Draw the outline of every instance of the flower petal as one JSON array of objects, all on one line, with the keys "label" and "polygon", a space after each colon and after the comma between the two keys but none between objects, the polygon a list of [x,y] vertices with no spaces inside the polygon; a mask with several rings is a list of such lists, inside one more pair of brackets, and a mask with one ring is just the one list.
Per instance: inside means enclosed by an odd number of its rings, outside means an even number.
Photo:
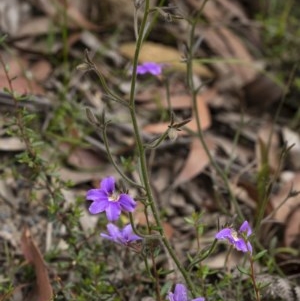
[{"label": "flower petal", "polygon": [[109,204],[109,202],[104,200],[105,201],[95,201],[91,204],[89,208],[89,212],[92,214],[97,214],[102,212],[106,210]]},{"label": "flower petal", "polygon": [[108,197],[107,195],[103,190],[99,189],[89,189],[91,190],[87,191],[86,195],[86,199],[89,200],[96,201],[108,199]]},{"label": "flower petal", "polygon": [[169,301],[176,301],[174,298],[174,293],[170,292],[167,294],[167,298],[168,296]]},{"label": "flower petal", "polygon": [[250,242],[247,242],[247,247],[249,252],[252,254],[253,248],[252,250],[252,246]]},{"label": "flower petal", "polygon": [[106,233],[100,233],[100,236],[106,239],[110,240],[114,242],[117,242],[115,238],[110,236],[111,235],[104,234]]},{"label": "flower petal", "polygon": [[174,293],[174,297],[175,301],[188,301],[188,296],[186,287],[182,284],[176,284]]},{"label": "flower petal", "polygon": [[129,224],[123,228],[122,233],[123,238],[129,243],[130,242],[137,241],[135,240],[140,240],[143,238],[133,233],[132,227],[131,224]]},{"label": "flower petal", "polygon": [[194,299],[190,300],[192,301],[205,301],[205,298],[201,297]]},{"label": "flower petal", "polygon": [[248,252],[248,248],[246,242],[245,243],[244,239],[241,238],[236,241],[234,243],[235,248],[239,251],[246,252],[244,253]]},{"label": "flower petal", "polygon": [[160,75],[162,71],[162,65],[157,63],[151,62],[146,62],[142,64],[137,66],[137,74],[141,74],[142,75],[148,73],[152,74],[153,75]]},{"label": "flower petal", "polygon": [[101,189],[109,195],[110,195],[114,192],[115,188],[115,181],[114,177],[110,176],[112,177],[107,177],[102,180],[100,184]]},{"label": "flower petal", "polygon": [[110,222],[107,226],[107,230],[110,236],[116,239],[120,238],[122,236],[121,232],[117,226],[111,223]]},{"label": "flower petal", "polygon": [[123,211],[132,212],[133,212],[136,206],[136,203],[129,195],[125,194],[120,194],[119,198],[119,202],[121,207]]},{"label": "flower petal", "polygon": [[106,211],[106,215],[108,220],[110,221],[114,221],[118,220],[119,216],[120,216],[121,212],[120,204],[115,202],[116,203],[110,202],[109,202],[107,207],[105,211]]},{"label": "flower petal", "polygon": [[244,221],[239,230],[239,232],[247,232],[247,237],[248,237],[252,234],[252,230],[248,222],[249,221]]},{"label": "flower petal", "polygon": [[233,240],[232,233],[232,229],[230,228],[225,228],[221,230],[215,235],[215,238],[219,240],[226,239],[230,239],[231,242]]},{"label": "flower petal", "polygon": [[125,226],[122,231],[122,236],[128,238],[133,234],[133,232],[131,224],[129,224]]}]

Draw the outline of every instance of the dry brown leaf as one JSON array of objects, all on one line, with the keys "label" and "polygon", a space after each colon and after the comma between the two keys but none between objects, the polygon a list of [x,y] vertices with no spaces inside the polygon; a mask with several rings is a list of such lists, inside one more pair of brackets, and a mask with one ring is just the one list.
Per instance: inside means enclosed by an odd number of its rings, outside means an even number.
[{"label": "dry brown leaf", "polygon": [[[212,97],[213,93],[213,92],[209,90],[209,91],[206,92],[197,96],[198,111],[197,113],[199,117],[200,121],[200,126],[203,131],[209,128],[211,124],[211,117],[210,112],[206,103],[207,100]],[[143,129],[148,133],[156,134],[160,134],[164,133],[167,128],[168,128],[169,124],[168,122],[161,122],[163,123],[158,123],[146,125]],[[192,120],[184,127],[188,129],[186,130],[188,131],[183,130],[178,132],[179,135],[187,135],[189,130],[190,131],[197,132],[197,125],[196,118],[192,116]]]},{"label": "dry brown leaf", "polygon": [[36,277],[36,285],[35,289],[32,293],[31,297],[31,301],[48,301],[52,300],[53,296],[53,291],[50,282],[47,269],[42,255],[39,249],[35,243],[31,235],[30,231],[28,227],[24,227],[21,240],[21,245],[23,254],[26,260],[34,266]]},{"label": "dry brown leaf", "polygon": [[[186,64],[182,62],[182,55],[179,51],[174,48],[162,44],[151,42],[144,42],[139,57],[139,63],[146,62],[151,62],[162,63],[172,67],[176,70],[186,72]],[[120,50],[121,54],[128,58],[132,60],[134,56],[136,45],[136,43],[131,42],[129,43],[125,43],[120,46]],[[199,63],[195,62],[193,68],[194,73],[206,78],[214,78],[213,73],[208,68],[203,65]]]},{"label": "dry brown leaf", "polygon": [[[300,191],[300,173],[294,173],[292,179],[284,183],[280,190],[276,195],[272,196],[271,197],[270,202],[274,210],[276,210],[274,214],[273,217],[276,221],[284,224],[287,220],[290,213],[294,211],[296,207],[300,206],[300,195],[298,195],[294,197],[288,198],[282,205],[282,203],[286,198],[289,194],[291,190],[296,191]],[[280,205],[280,207],[277,211],[276,209],[279,207]]]},{"label": "dry brown leaf", "polygon": [[206,30],[205,34],[208,38],[206,40],[209,45],[214,52],[220,56],[225,59],[236,59],[240,61],[240,64],[228,64],[227,67],[231,69],[236,76],[240,81],[240,86],[243,86],[253,81],[256,76],[257,72],[253,67],[254,62],[251,56],[248,51],[237,36],[225,27],[219,28],[210,28]]},{"label": "dry brown leaf", "polygon": [[[256,148],[256,154],[257,164],[258,170],[260,170],[262,166],[263,162],[263,158],[262,155],[267,149],[269,141],[270,139],[269,150],[267,156],[268,164],[272,172],[278,172],[280,169],[280,148],[279,150],[280,144],[280,139],[278,134],[276,131],[272,131],[272,124],[270,123],[264,123],[260,128],[257,135]],[[269,136],[272,135],[271,137]]]},{"label": "dry brown leaf", "polygon": [[294,169],[295,170],[296,170],[300,169],[300,138],[299,134],[286,127],[285,126],[282,130],[282,132],[283,138],[289,148],[291,146],[293,147],[289,149],[288,153],[288,157],[290,162]]},{"label": "dry brown leaf", "polygon": [[40,60],[37,62],[32,66],[31,65],[30,71],[33,75],[34,79],[38,81],[38,82],[42,82],[46,80],[49,76],[52,71],[52,67],[48,60]]},{"label": "dry brown leaf", "polygon": [[[18,76],[28,69],[29,63],[26,59],[17,57],[12,55],[10,56],[4,56],[4,60],[6,65],[7,65],[9,77],[12,78]],[[0,76],[5,76],[5,72],[1,66],[0,69]]]},{"label": "dry brown leaf", "polygon": [[[162,106],[164,108],[168,109],[168,101],[167,101],[165,89],[160,89],[162,90],[154,91],[150,96],[149,94],[149,98],[147,102],[144,101],[143,106],[148,109],[157,109],[157,108]],[[177,109],[181,109],[192,108],[191,97],[189,94],[183,93],[175,93],[170,95],[170,99],[171,107],[173,110]],[[214,89],[210,89],[203,92],[197,96],[198,101],[198,105],[202,107],[203,103],[208,103],[210,99],[214,98],[216,96],[216,92]],[[155,101],[154,97],[155,98],[159,98],[158,101]],[[205,109],[201,108],[203,115],[203,113]]]},{"label": "dry brown leaf", "polygon": [[94,169],[98,167],[102,166],[106,163],[105,162],[99,158],[101,157],[90,150],[78,147],[74,148],[70,144],[66,143],[61,143],[59,147],[60,150],[64,152],[67,156],[67,162],[71,165],[80,169]]},{"label": "dry brown leaf", "polygon": [[[29,68],[29,64],[27,60],[23,58],[19,58],[14,56],[5,57],[5,62],[8,67],[8,75],[12,82],[13,90],[21,94],[27,94],[27,93],[43,95],[44,93],[44,89],[32,79],[25,76],[26,72]],[[9,88],[9,83],[7,79],[5,71],[0,67],[0,89]]]},{"label": "dry brown leaf", "polygon": [[71,21],[80,27],[87,30],[99,30],[101,27],[93,23],[86,19],[80,11],[73,5],[69,5],[67,9],[67,14]]},{"label": "dry brown leaf", "polygon": [[294,210],[292,211],[290,215],[287,219],[287,222],[284,235],[284,243],[286,247],[290,247],[292,246],[294,242],[299,242],[300,240],[300,206],[299,206]]},{"label": "dry brown leaf", "polygon": [[[243,9],[242,8],[242,4],[238,3],[239,2],[234,2],[230,0],[217,0],[217,5],[220,6],[220,5],[223,6],[224,10],[226,10],[227,15],[231,18],[237,19],[244,24],[246,23],[247,25],[249,22],[249,20],[246,15]],[[223,16],[224,18],[224,13],[221,17],[221,21]]]},{"label": "dry brown leaf", "polygon": [[[144,207],[143,203],[139,202],[137,202],[137,206],[133,214],[134,218],[135,224],[143,226],[147,226],[147,222],[144,211]],[[171,239],[174,233],[174,229],[169,223],[165,222],[163,222],[162,225],[163,228],[166,236],[169,239]],[[154,219],[152,214],[148,213],[148,221],[152,224],[154,223]]]},{"label": "dry brown leaf", "polygon": [[0,10],[0,29],[1,33],[4,33],[9,35],[10,37],[15,35],[19,28],[20,27],[22,12],[21,6],[18,0],[12,0],[8,1],[1,1]]},{"label": "dry brown leaf", "polygon": [[3,151],[20,151],[25,149],[26,147],[24,142],[17,137],[6,137],[4,138],[0,138],[0,150]]},{"label": "dry brown leaf", "polygon": [[76,185],[94,180],[95,179],[99,179],[103,178],[103,169],[108,174],[112,175],[116,173],[113,167],[109,166],[103,166],[103,167],[102,171],[98,171],[92,172],[91,171],[85,172],[79,171],[81,172],[74,171],[73,169],[63,168],[58,169],[57,172],[60,178],[61,178],[65,181],[70,181]]},{"label": "dry brown leaf", "polygon": [[235,267],[243,261],[243,257],[237,252],[231,252],[229,257],[227,252],[222,252],[217,255],[213,256],[210,256],[202,262],[211,269],[224,269],[225,266],[228,271],[237,268]]},{"label": "dry brown leaf", "polygon": [[[29,80],[23,76],[20,75],[12,80],[12,84],[13,90],[14,91],[22,95],[31,93],[29,94],[43,95],[44,93],[44,89],[35,82]],[[6,77],[7,76],[1,76],[0,74],[0,89],[9,88],[9,83]]]},{"label": "dry brown leaf", "polygon": [[[249,148],[239,144],[235,146],[232,139],[228,139],[224,137],[219,136],[215,136],[214,139],[226,154],[229,157],[233,159],[237,159],[245,166],[248,164],[253,157],[253,151]],[[230,124],[230,120],[228,120],[228,124]]]},{"label": "dry brown leaf", "polygon": [[[209,163],[209,158],[203,146],[197,137],[192,140],[190,149],[189,154],[186,160],[183,168],[179,174],[174,181],[173,186],[175,187],[192,179],[196,176],[202,172]],[[214,151],[215,143],[212,138],[211,139],[208,135],[205,139],[206,144],[210,152]]]},{"label": "dry brown leaf", "polygon": [[42,35],[49,34],[50,29],[51,30],[53,34],[61,30],[57,27],[53,26],[53,23],[49,17],[43,17],[45,16],[42,17],[38,17],[30,19],[25,23],[24,23],[20,29],[17,34],[17,37],[30,36],[30,37]]},{"label": "dry brown leaf", "polygon": [[80,27],[89,30],[99,30],[100,28],[101,27],[89,21],[82,13],[80,9],[76,7],[76,3],[69,2],[67,6],[65,1],[61,1],[57,0],[55,1],[39,1],[39,5],[42,10],[53,19],[57,18],[57,17],[62,11],[66,9],[66,12],[70,22],[71,22],[73,26],[72,27],[75,25],[76,28]]}]

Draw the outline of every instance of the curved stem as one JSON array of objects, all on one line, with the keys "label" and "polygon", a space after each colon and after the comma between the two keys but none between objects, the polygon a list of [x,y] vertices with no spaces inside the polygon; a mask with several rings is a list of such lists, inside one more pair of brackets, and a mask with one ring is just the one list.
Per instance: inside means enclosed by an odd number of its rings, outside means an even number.
[{"label": "curved stem", "polygon": [[250,269],[251,270],[250,275],[253,285],[256,297],[256,301],[260,301],[261,300],[260,295],[259,289],[256,282],[254,268],[254,263],[252,255],[249,254]]},{"label": "curved stem", "polygon": [[217,243],[217,239],[216,238],[213,242],[213,243],[209,249],[210,250],[207,250],[204,254],[204,255],[192,262],[190,264],[187,269],[189,271],[198,263],[200,263],[208,257],[215,249],[215,247]]},{"label": "curved stem", "polygon": [[193,44],[195,33],[195,28],[197,23],[197,19],[198,19],[205,5],[208,0],[206,0],[203,4],[198,13],[195,19],[191,24],[192,28],[191,29],[190,36],[189,51],[187,61],[187,78],[188,84],[192,94],[192,99],[195,115],[197,127],[197,135],[208,157],[210,162],[216,171],[222,179],[229,193],[234,206],[237,213],[240,218],[244,220],[244,216],[239,206],[235,196],[232,191],[227,177],[225,172],[223,172],[212,156],[204,138],[203,132],[201,128],[201,122],[199,114],[197,114],[198,110],[197,95],[199,89],[195,88],[193,80]]},{"label": "curved stem", "polygon": [[142,44],[145,35],[147,24],[147,19],[149,11],[150,1],[146,0],[145,3],[145,12],[140,26],[138,38],[136,44],[136,48],[133,61],[133,66],[130,97],[129,104],[129,109],[134,131],[135,139],[137,145],[137,149],[140,161],[141,175],[148,199],[148,204],[151,209],[152,213],[163,243],[185,280],[189,289],[194,297],[196,296],[194,286],[187,272],[180,262],[171,246],[171,245],[166,236],[163,229],[157,205],[155,201],[150,183],[147,167],[145,151],[143,143],[140,132],[140,128],[138,124],[136,115],[135,106],[135,96],[138,59]]},{"label": "curved stem", "polygon": [[138,184],[132,180],[127,176],[126,176],[116,163],[114,160],[113,156],[112,156],[106,132],[106,125],[103,125],[101,129],[102,129],[102,136],[106,151],[110,162],[114,167],[118,173],[119,173],[122,178],[132,185],[136,187],[144,190],[145,189],[143,185]]},{"label": "curved stem", "polygon": [[153,144],[149,143],[144,145],[145,148],[148,149],[154,149],[160,145],[160,143],[164,141],[168,135],[169,131],[169,127],[158,139],[153,142]]}]

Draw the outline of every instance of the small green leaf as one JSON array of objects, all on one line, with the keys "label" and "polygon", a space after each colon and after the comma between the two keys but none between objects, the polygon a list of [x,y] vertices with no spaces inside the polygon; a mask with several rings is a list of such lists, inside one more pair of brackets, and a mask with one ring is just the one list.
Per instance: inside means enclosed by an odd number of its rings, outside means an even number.
[{"label": "small green leaf", "polygon": [[253,257],[253,261],[256,261],[264,256],[267,252],[267,250],[264,250],[260,252]]},{"label": "small green leaf", "polygon": [[249,270],[243,267],[241,267],[237,266],[237,269],[243,274],[250,276],[249,271]]}]

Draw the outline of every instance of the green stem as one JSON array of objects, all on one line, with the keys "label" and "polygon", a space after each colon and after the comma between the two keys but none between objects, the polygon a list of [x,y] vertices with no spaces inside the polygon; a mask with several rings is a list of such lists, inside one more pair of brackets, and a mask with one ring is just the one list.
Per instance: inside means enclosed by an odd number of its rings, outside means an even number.
[{"label": "green stem", "polygon": [[160,145],[166,138],[167,137],[169,132],[169,127],[158,139],[153,142],[153,144],[149,143],[150,144],[145,144],[145,146],[143,146],[147,149],[154,149]]},{"label": "green stem", "polygon": [[254,268],[254,263],[253,258],[251,254],[248,254],[250,263],[250,267],[251,271],[250,275],[253,285],[256,297],[256,301],[260,301],[261,300],[260,295],[259,289],[256,282]]},{"label": "green stem", "polygon": [[199,114],[197,114],[198,110],[197,95],[199,89],[195,88],[193,80],[193,43],[195,35],[195,30],[198,19],[205,5],[208,0],[203,2],[203,3],[194,20],[192,21],[191,26],[190,38],[188,55],[187,62],[187,80],[190,90],[192,94],[192,99],[195,115],[197,127],[197,135],[208,157],[210,162],[219,175],[222,179],[229,193],[234,206],[237,213],[240,218],[244,220],[244,216],[241,211],[235,196],[232,191],[229,184],[228,178],[216,162],[212,156],[204,138],[203,132],[201,128],[201,122]]},{"label": "green stem", "polygon": [[113,156],[112,156],[106,132],[106,125],[104,125],[101,127],[102,131],[102,136],[106,151],[110,162],[123,179],[125,179],[127,182],[136,187],[144,190],[145,189],[142,185],[138,184],[125,175],[121,169],[118,166],[114,160]]},{"label": "green stem", "polygon": [[134,131],[135,140],[137,144],[137,148],[140,161],[141,171],[141,176],[144,184],[148,199],[149,205],[153,214],[154,219],[161,237],[163,243],[185,280],[189,289],[194,298],[196,295],[194,286],[187,272],[181,264],[170,244],[164,232],[161,221],[157,205],[155,201],[150,183],[147,167],[145,152],[139,126],[137,120],[135,108],[135,92],[137,72],[138,59],[142,44],[145,33],[147,23],[147,19],[149,11],[150,1],[146,0],[145,3],[145,12],[140,26],[138,38],[136,44],[136,48],[133,61],[133,66],[130,97],[129,104],[129,109]]}]

